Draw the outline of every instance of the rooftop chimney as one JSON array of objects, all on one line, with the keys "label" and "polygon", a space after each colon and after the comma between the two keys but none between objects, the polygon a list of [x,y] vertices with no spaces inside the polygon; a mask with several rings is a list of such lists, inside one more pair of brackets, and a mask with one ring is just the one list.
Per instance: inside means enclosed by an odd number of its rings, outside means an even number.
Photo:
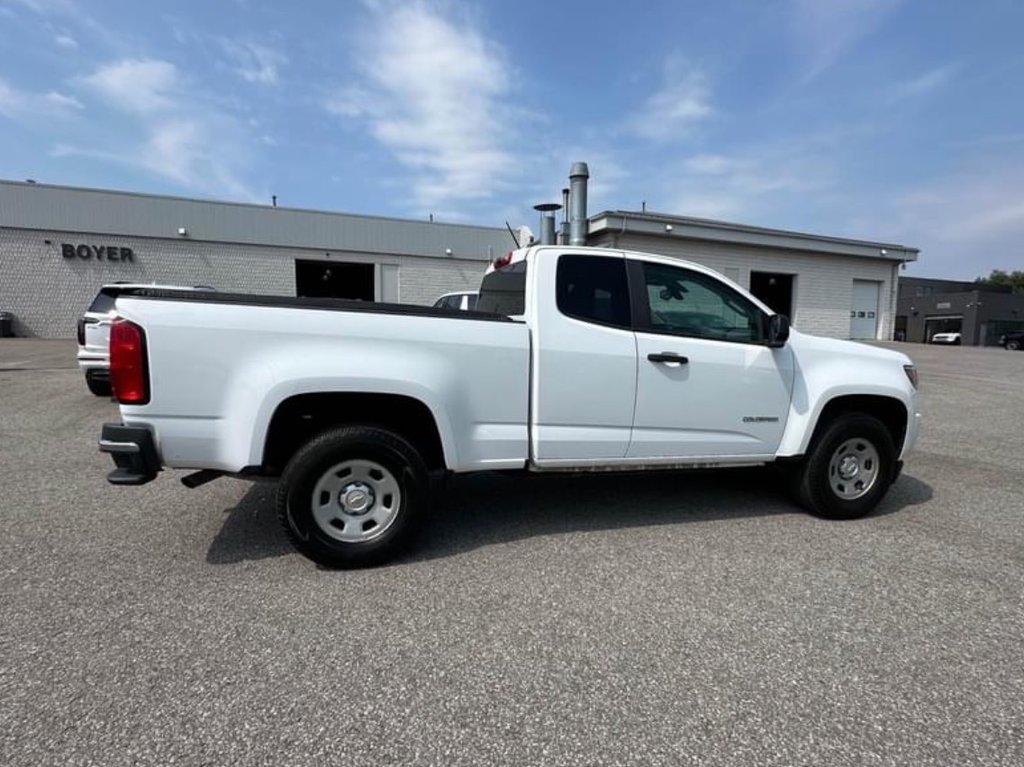
[{"label": "rooftop chimney", "polygon": [[555,219],[554,212],[562,208],[562,206],[556,203],[541,203],[533,207],[541,214],[540,223],[540,244],[545,245],[552,245],[556,244],[555,226]]},{"label": "rooftop chimney", "polygon": [[589,177],[588,165],[584,162],[576,162],[571,166],[570,177],[571,209],[570,214],[570,239],[569,244],[573,246],[581,246],[586,245],[587,233],[587,181]]},{"label": "rooftop chimney", "polygon": [[562,245],[568,245],[570,237],[569,212],[570,202],[570,190],[567,188],[562,188],[562,203],[563,215],[557,238],[557,244]]}]

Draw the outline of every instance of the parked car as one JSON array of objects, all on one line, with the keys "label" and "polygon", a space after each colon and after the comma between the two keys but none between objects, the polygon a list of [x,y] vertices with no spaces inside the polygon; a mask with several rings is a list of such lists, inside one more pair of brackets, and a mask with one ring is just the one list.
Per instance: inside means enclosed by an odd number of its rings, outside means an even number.
[{"label": "parked car", "polygon": [[434,308],[443,308],[467,311],[471,311],[476,308],[478,297],[478,291],[464,291],[445,294],[438,298],[433,305]]},{"label": "parked car", "polygon": [[109,334],[111,322],[115,316],[115,298],[120,290],[136,288],[154,289],[158,288],[197,291],[211,291],[215,289],[205,286],[180,287],[135,283],[115,283],[102,287],[84,315],[77,322],[77,337],[78,345],[77,358],[79,367],[84,373],[87,386],[92,393],[97,396],[109,397],[111,393],[109,370]]},{"label": "parked car", "polygon": [[1021,350],[1024,346],[1024,331],[1014,331],[1007,333],[1000,338],[1000,343],[1006,350]]},{"label": "parked car", "polygon": [[958,345],[962,343],[961,332],[941,332],[933,335],[930,342],[933,344]]},{"label": "parked car", "polygon": [[138,485],[154,480],[163,467],[194,469],[182,482],[191,488],[225,475],[278,478],[277,511],[283,530],[298,550],[322,565],[348,567],[382,563],[407,546],[430,508],[431,474],[495,471],[578,472],[776,465],[790,477],[798,503],[824,518],[850,519],[870,514],[895,480],[918,435],[917,372],[908,356],[894,351],[791,331],[788,319],[707,267],[662,255],[539,245],[507,254],[488,267],[475,311],[281,297],[120,288],[111,336],[111,375],[122,421],[103,425],[99,448],[113,457],[112,485]]}]

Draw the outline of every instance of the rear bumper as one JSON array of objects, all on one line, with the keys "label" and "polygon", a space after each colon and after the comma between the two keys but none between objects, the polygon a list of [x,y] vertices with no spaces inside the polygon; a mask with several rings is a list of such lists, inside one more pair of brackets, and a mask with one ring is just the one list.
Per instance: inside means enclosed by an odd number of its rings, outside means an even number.
[{"label": "rear bumper", "polygon": [[107,477],[109,483],[117,485],[140,485],[152,481],[161,469],[160,462],[152,432],[144,427],[133,427],[118,423],[107,423],[103,425],[98,450],[110,454],[116,467]]},{"label": "rear bumper", "polygon": [[109,356],[98,354],[90,354],[79,351],[77,358],[79,368],[85,371],[98,370],[105,371],[109,371]]}]

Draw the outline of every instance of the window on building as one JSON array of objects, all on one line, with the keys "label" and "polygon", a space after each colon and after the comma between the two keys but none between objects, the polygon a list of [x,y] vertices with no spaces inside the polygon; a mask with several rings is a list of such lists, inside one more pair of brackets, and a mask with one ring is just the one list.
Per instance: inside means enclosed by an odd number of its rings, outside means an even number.
[{"label": "window on building", "polygon": [[375,269],[373,263],[349,263],[333,261],[305,260],[295,260],[296,294],[301,297],[335,298],[374,301],[375,297]]}]

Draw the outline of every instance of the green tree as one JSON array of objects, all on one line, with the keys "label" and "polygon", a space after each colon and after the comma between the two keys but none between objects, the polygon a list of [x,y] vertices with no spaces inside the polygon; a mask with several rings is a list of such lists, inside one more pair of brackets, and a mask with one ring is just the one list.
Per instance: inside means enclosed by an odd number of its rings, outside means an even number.
[{"label": "green tree", "polygon": [[992,271],[988,277],[980,277],[976,278],[975,283],[981,285],[988,285],[1009,286],[1014,293],[1024,294],[1024,271],[1017,270],[1010,272],[996,269]]}]

